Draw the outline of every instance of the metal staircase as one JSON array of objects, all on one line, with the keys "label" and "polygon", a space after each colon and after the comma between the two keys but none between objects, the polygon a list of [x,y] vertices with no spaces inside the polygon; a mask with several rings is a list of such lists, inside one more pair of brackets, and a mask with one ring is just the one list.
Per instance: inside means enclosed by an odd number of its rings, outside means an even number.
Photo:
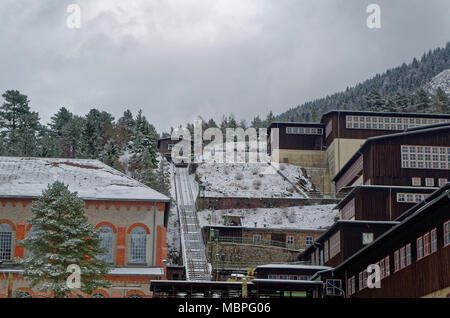
[{"label": "metal staircase", "polygon": [[211,277],[206,257],[205,250],[196,211],[194,194],[191,180],[188,172],[188,168],[180,167],[175,167],[175,172],[174,177],[176,193],[177,207],[181,230],[181,241],[182,245],[183,259],[186,269],[186,278],[190,281],[209,281]]}]

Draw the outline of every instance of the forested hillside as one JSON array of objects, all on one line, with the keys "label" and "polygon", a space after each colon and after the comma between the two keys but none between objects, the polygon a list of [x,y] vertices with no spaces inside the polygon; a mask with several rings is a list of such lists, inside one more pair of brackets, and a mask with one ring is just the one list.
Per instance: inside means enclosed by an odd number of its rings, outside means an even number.
[{"label": "forested hillside", "polygon": [[335,109],[403,111],[430,111],[434,112],[445,111],[449,109],[439,109],[439,106],[432,107],[433,99],[436,101],[436,97],[433,97],[438,93],[432,95],[422,88],[436,76],[443,71],[450,68],[450,42],[443,48],[438,48],[425,53],[419,61],[415,57],[412,62],[408,64],[405,63],[398,67],[389,70],[382,74],[378,74],[374,77],[344,91],[333,94],[320,99],[308,102],[290,109],[276,117],[277,120],[290,121],[315,121],[319,120],[322,114],[330,110]]},{"label": "forested hillside", "polygon": [[112,115],[107,112],[92,108],[87,115],[82,116],[71,113],[67,108],[63,107],[52,117],[48,126],[40,123],[39,114],[30,109],[28,97],[16,90],[8,90],[2,96],[4,101],[0,108],[0,156],[48,157],[59,158],[83,158],[98,159],[163,193],[169,194],[169,178],[165,160],[158,161],[157,148],[157,140],[159,136],[155,128],[140,111],[135,117],[130,110],[126,110],[116,122]]}]

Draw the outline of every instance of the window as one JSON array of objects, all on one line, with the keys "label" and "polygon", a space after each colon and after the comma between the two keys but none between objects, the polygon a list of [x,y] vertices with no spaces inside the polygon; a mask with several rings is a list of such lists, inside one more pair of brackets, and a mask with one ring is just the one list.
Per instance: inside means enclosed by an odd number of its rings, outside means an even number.
[{"label": "window", "polygon": [[286,238],[286,242],[287,244],[292,246],[293,245],[295,240],[293,235],[288,235]]},{"label": "window", "polygon": [[306,275],[300,275],[299,279],[302,280],[309,280],[310,277]]},{"label": "window", "polygon": [[435,228],[421,236],[417,239],[417,260],[418,260],[427,256],[436,251],[437,251],[437,235],[436,228]]},{"label": "window", "polygon": [[412,261],[411,250],[411,245],[410,243],[406,245],[406,266],[407,266],[411,265]]},{"label": "window", "polygon": [[440,178],[439,177],[438,182],[439,187],[442,187],[449,181],[445,178]]},{"label": "window", "polygon": [[428,194],[414,193],[397,193],[397,202],[402,203],[419,203],[423,201],[427,195]]},{"label": "window", "polygon": [[329,258],[329,241],[327,241],[329,240],[325,241],[324,246],[324,255],[325,263],[328,262]]},{"label": "window", "polygon": [[340,251],[340,230],[333,235],[331,237],[329,241],[330,241],[330,259],[337,255]]},{"label": "window", "polygon": [[431,248],[430,235],[431,234],[427,233],[423,236],[424,252],[424,257],[429,255],[431,252]]},{"label": "window", "polygon": [[279,279],[282,280],[287,280],[288,278],[288,276],[286,275],[279,275]]},{"label": "window", "polygon": [[444,247],[450,245],[450,220],[446,222],[445,222],[443,226],[444,240]]},{"label": "window", "polygon": [[419,237],[416,242],[417,242],[417,260],[418,260],[424,257],[423,248],[423,237]]},{"label": "window", "polygon": [[412,186],[421,186],[421,178],[419,177],[413,177],[412,180]]},{"label": "window", "polygon": [[324,264],[324,253],[323,249],[320,249],[319,256],[319,264],[322,265]]},{"label": "window", "polygon": [[323,128],[303,127],[286,127],[286,134],[296,134],[315,135],[323,135]]},{"label": "window", "polygon": [[352,277],[348,279],[347,284],[347,293],[349,296],[354,294],[356,292],[355,285],[355,276],[352,276]]},{"label": "window", "polygon": [[404,117],[393,117],[365,116],[352,116],[348,115],[346,118],[346,128],[353,129],[397,130],[401,130],[413,127],[416,127],[430,124],[442,121],[443,122],[447,122],[450,120],[444,119],[430,119],[426,118]]},{"label": "window", "polygon": [[431,253],[432,253],[436,251],[437,251],[437,237],[436,228],[434,229],[430,232],[431,244]]},{"label": "window", "polygon": [[311,236],[306,236],[305,240],[305,244],[308,245],[312,245],[313,243],[313,237]]},{"label": "window", "polygon": [[146,264],[146,249],[147,233],[143,227],[139,227],[139,226],[132,229],[131,233],[130,248],[130,263],[139,264]]},{"label": "window", "polygon": [[3,261],[7,261],[11,260],[12,248],[12,228],[9,224],[5,223],[0,223],[0,260]]},{"label": "window", "polygon": [[259,234],[254,234],[253,237],[253,243],[255,244],[259,244],[261,241],[261,235]]},{"label": "window", "polygon": [[394,271],[396,272],[400,269],[399,256],[399,250],[396,250],[394,253]]},{"label": "window", "polygon": [[289,275],[289,280],[298,280],[298,276],[294,275]]},{"label": "window", "polygon": [[268,279],[277,279],[277,275],[271,274],[269,274],[268,277]]},{"label": "window", "polygon": [[372,233],[362,233],[362,244],[365,245],[369,244],[373,241],[374,237],[374,234]]},{"label": "window", "polygon": [[342,284],[341,280],[332,279],[328,279],[327,281],[326,279],[326,294],[330,296],[341,296],[342,294]]},{"label": "window", "polygon": [[388,256],[386,256],[384,260],[385,262],[385,277],[389,276],[390,274],[390,257]]},{"label": "window", "polygon": [[99,228],[100,235],[100,248],[106,251],[105,252],[104,254],[98,256],[99,259],[105,262],[112,263],[113,263],[113,246],[114,234],[113,230],[110,226],[104,225]]},{"label": "window", "polygon": [[428,187],[434,187],[434,178],[426,178],[425,181],[425,185]]},{"label": "window", "polygon": [[[402,168],[412,168],[429,169],[433,169],[450,170],[450,162],[448,154],[449,154],[450,147],[442,147],[420,146],[411,146],[401,145],[401,162]],[[429,184],[433,183],[433,185],[426,185],[429,186],[434,186],[434,181],[428,180]]]}]

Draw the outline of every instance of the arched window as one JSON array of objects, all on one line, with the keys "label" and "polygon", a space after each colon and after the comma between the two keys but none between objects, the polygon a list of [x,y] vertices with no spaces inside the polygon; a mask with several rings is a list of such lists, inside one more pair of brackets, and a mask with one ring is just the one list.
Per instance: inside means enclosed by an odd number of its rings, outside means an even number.
[{"label": "arched window", "polygon": [[98,293],[94,293],[91,298],[106,298],[106,297],[103,293],[97,292]]},{"label": "arched window", "polygon": [[130,298],[143,298],[140,294],[136,293],[132,293],[127,297]]},{"label": "arched window", "polygon": [[130,234],[131,238],[130,243],[130,263],[139,264],[146,264],[146,249],[147,233],[144,227],[138,226],[133,228]]},{"label": "arched window", "polygon": [[99,259],[112,264],[113,262],[113,246],[114,234],[113,230],[110,226],[104,225],[99,228],[100,236],[100,248],[106,251],[105,252],[104,254],[98,256],[98,260]]},{"label": "arched window", "polygon": [[11,260],[12,248],[12,236],[13,238],[12,228],[9,224],[5,223],[0,223],[0,260],[3,261],[7,261]]}]

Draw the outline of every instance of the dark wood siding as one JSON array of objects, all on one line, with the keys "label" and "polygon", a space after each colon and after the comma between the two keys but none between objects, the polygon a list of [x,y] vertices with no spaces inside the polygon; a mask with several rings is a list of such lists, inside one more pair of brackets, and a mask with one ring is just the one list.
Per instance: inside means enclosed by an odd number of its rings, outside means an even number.
[{"label": "dark wood siding", "polygon": [[[318,128],[321,128],[324,132],[324,128],[322,124],[294,123],[275,123],[270,126],[270,134],[272,134],[272,128],[279,128],[279,141],[278,148],[281,149],[306,150],[324,150],[324,135],[292,134],[286,134],[286,128],[289,127]],[[276,148],[277,144],[272,147]]]},{"label": "dark wood siding", "polygon": [[427,132],[422,134],[404,135],[394,138],[383,139],[372,143],[363,150],[364,160],[364,165],[363,172],[365,185],[369,179],[371,185],[385,185],[412,186],[412,177],[421,177],[423,187],[424,185],[424,178],[432,176],[435,180],[435,185],[438,185],[438,178],[446,178],[450,180],[450,170],[432,169],[405,169],[401,167],[401,145],[443,146],[450,147],[450,127],[446,130],[442,130],[438,135],[434,132]]},{"label": "dark wood siding", "polygon": [[[448,197],[444,197],[437,203],[402,226],[398,231],[392,232],[371,248],[365,251],[343,266],[335,272],[336,276],[342,279],[355,275],[357,290],[354,297],[421,297],[450,286],[450,246],[444,247],[443,236],[443,225],[450,217],[450,202]],[[374,264],[387,255],[390,257],[390,276],[381,280],[381,288],[365,289],[358,291],[358,274],[370,264]],[[433,229],[437,229],[437,251],[422,259],[417,261],[416,238]],[[412,264],[394,273],[394,251],[411,242]]]}]

